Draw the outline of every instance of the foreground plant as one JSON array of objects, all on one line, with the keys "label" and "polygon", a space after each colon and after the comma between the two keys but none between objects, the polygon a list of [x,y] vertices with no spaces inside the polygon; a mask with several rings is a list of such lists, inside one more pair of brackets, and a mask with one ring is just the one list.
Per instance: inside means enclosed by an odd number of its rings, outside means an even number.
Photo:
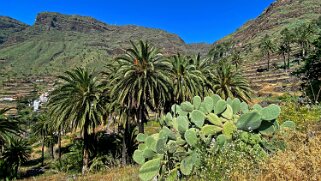
[{"label": "foreground plant", "polygon": [[84,69],[80,68],[76,68],[71,71],[67,71],[64,75],[59,77],[62,83],[59,87],[54,90],[50,96],[49,105],[52,115],[56,116],[55,125],[64,125],[71,126],[75,131],[78,127],[81,131],[84,142],[83,143],[83,168],[82,170],[83,174],[88,171],[89,161],[89,144],[89,137],[90,133],[94,133],[95,128],[100,125],[102,115],[104,111],[103,106],[100,100],[102,91],[99,83],[95,76]]},{"label": "foreground plant", "polygon": [[[205,97],[203,102],[199,96],[194,97],[192,103],[188,102],[184,102],[180,105],[173,105],[171,113],[168,113],[161,121],[162,128],[160,132],[149,136],[144,134],[139,134],[136,139],[141,143],[138,148],[134,153],[133,158],[137,163],[142,165],[139,171],[139,177],[143,180],[151,180],[156,177],[172,180],[193,175],[199,170],[202,165],[202,151],[207,150],[219,150],[226,144],[236,139],[240,139],[246,142],[252,143],[262,154],[266,153],[262,147],[267,138],[272,137],[281,128],[295,128],[294,122],[287,121],[280,126],[277,120],[281,110],[279,106],[273,105],[263,108],[257,104],[251,108],[244,102],[242,102],[238,99],[229,99],[223,100],[219,95],[214,95],[210,97]],[[236,137],[235,135],[241,135]]]}]

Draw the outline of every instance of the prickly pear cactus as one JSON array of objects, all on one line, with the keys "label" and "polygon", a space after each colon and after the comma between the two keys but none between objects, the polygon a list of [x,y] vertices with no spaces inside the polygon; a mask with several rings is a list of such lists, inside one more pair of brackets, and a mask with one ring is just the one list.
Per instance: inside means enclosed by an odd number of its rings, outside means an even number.
[{"label": "prickly pear cactus", "polygon": [[173,105],[171,108],[171,113],[167,113],[160,121],[162,128],[159,133],[151,135],[139,134],[136,139],[140,144],[133,155],[133,160],[137,163],[141,165],[139,176],[141,180],[147,180],[167,178],[175,180],[194,174],[200,167],[201,159],[199,154],[201,147],[214,147],[219,150],[225,144],[235,139],[239,139],[246,143],[259,147],[263,136],[271,137],[277,131],[281,128],[287,129],[296,127],[293,122],[287,121],[283,125],[279,126],[277,119],[281,111],[278,105],[271,105],[264,108],[259,105],[255,105],[251,108],[247,103],[242,102],[238,99],[230,99],[224,100],[217,95],[205,97],[203,101],[199,96],[193,97],[192,102],[184,102],[179,105]]}]

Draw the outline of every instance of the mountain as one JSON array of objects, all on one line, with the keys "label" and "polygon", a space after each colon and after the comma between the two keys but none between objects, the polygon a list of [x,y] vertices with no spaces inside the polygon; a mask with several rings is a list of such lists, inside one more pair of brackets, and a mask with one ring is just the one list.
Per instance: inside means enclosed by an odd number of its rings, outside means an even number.
[{"label": "mountain", "polygon": [[132,25],[120,26],[110,25],[89,17],[73,15],[65,15],[57,13],[46,12],[37,14],[36,23],[32,26],[28,26],[18,22],[17,20],[5,21],[0,21],[0,27],[14,27],[14,29],[7,28],[5,39],[0,46],[0,64],[1,72],[4,76],[8,74],[15,76],[36,75],[51,75],[56,74],[75,66],[86,66],[95,69],[101,69],[106,62],[113,57],[123,52],[124,49],[130,47],[130,41],[146,40],[160,48],[163,53],[168,55],[180,52],[191,54],[201,53],[206,54],[211,46],[207,44],[186,44],[179,36],[162,30]]},{"label": "mountain", "polygon": [[267,34],[274,38],[274,39],[278,39],[280,32],[285,28],[291,29],[303,23],[308,22],[319,17],[321,14],[321,0],[277,0],[268,7],[257,19],[251,20],[246,23],[235,32],[214,43],[219,44],[225,42],[232,42],[241,47],[251,44],[255,45]]},{"label": "mountain", "polygon": [[[253,89],[256,91],[257,95],[264,96],[282,95],[285,93],[289,93],[297,95],[300,93],[300,80],[296,77],[292,76],[291,72],[297,68],[297,64],[293,63],[294,66],[287,72],[282,69],[276,68],[271,69],[270,71],[260,72],[258,70],[264,70],[267,66],[267,62],[266,58],[262,56],[258,45],[262,38],[267,34],[270,36],[275,44],[279,43],[280,33],[285,27],[291,30],[299,26],[304,23],[309,23],[321,16],[321,0],[278,0],[273,3],[257,18],[249,21],[233,33],[214,43],[214,47],[219,45],[223,45],[229,48],[233,47],[240,51],[241,56],[244,61],[244,63],[242,67],[244,75],[248,78]],[[283,65],[282,57],[276,53],[272,55],[271,64],[274,67],[278,67],[279,65]],[[293,51],[297,50],[297,48],[293,46]],[[292,60],[296,60],[293,55]]]},{"label": "mountain", "polygon": [[29,26],[17,20],[13,19],[9,17],[4,16],[0,16],[0,44],[1,44],[6,41],[8,37],[12,34],[16,32],[19,32],[24,30],[29,27]]}]

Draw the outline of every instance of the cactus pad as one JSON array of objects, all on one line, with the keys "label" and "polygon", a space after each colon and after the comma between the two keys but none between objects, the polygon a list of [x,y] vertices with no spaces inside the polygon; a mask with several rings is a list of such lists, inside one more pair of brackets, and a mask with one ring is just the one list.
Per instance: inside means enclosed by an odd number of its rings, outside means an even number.
[{"label": "cactus pad", "polygon": [[193,122],[197,127],[201,128],[203,125],[205,121],[205,114],[202,112],[198,110],[195,110],[190,114],[191,122]]},{"label": "cactus pad", "polygon": [[226,101],[222,100],[220,100],[215,104],[214,113],[218,115],[222,113],[226,110],[227,106],[227,105]]},{"label": "cactus pad", "polygon": [[207,115],[207,120],[211,123],[217,126],[223,126],[223,124],[221,120],[216,114],[212,113],[211,113]]},{"label": "cactus pad", "polygon": [[281,111],[280,107],[274,104],[272,104],[267,107],[263,108],[261,111],[262,119],[264,120],[271,121],[277,119],[277,118],[279,115]]},{"label": "cactus pad", "polygon": [[161,166],[161,159],[159,158],[155,158],[157,159],[150,160],[143,164],[139,170],[139,178],[144,181],[148,181],[154,179],[159,173]]},{"label": "cactus pad", "polygon": [[261,116],[258,111],[253,111],[242,115],[239,119],[236,124],[237,128],[246,131],[252,131],[260,127],[262,120],[261,121]]},{"label": "cactus pad", "polygon": [[194,110],[194,106],[189,102],[183,102],[180,107],[181,107],[182,110],[186,112],[192,112]]}]

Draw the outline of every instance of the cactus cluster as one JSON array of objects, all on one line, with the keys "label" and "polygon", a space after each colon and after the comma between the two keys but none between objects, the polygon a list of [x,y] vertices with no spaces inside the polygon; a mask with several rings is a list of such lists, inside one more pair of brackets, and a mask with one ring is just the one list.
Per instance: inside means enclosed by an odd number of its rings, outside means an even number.
[{"label": "cactus cluster", "polygon": [[173,105],[170,113],[167,113],[160,121],[162,128],[159,133],[147,136],[148,135],[140,134],[136,137],[140,144],[133,156],[134,161],[142,165],[139,174],[140,179],[145,180],[151,180],[157,177],[176,178],[183,175],[187,176],[191,174],[200,167],[201,160],[199,152],[201,144],[209,147],[214,146],[218,148],[234,138],[232,137],[236,132],[241,133],[241,139],[254,145],[256,145],[260,142],[261,136],[272,136],[280,127],[291,128],[295,127],[294,123],[289,121],[280,126],[277,121],[279,115],[281,110],[279,106],[273,105],[263,108],[257,104],[252,107],[236,98],[224,100],[217,95],[205,97],[203,100],[198,96],[194,97],[191,102],[184,102],[179,105]]}]

